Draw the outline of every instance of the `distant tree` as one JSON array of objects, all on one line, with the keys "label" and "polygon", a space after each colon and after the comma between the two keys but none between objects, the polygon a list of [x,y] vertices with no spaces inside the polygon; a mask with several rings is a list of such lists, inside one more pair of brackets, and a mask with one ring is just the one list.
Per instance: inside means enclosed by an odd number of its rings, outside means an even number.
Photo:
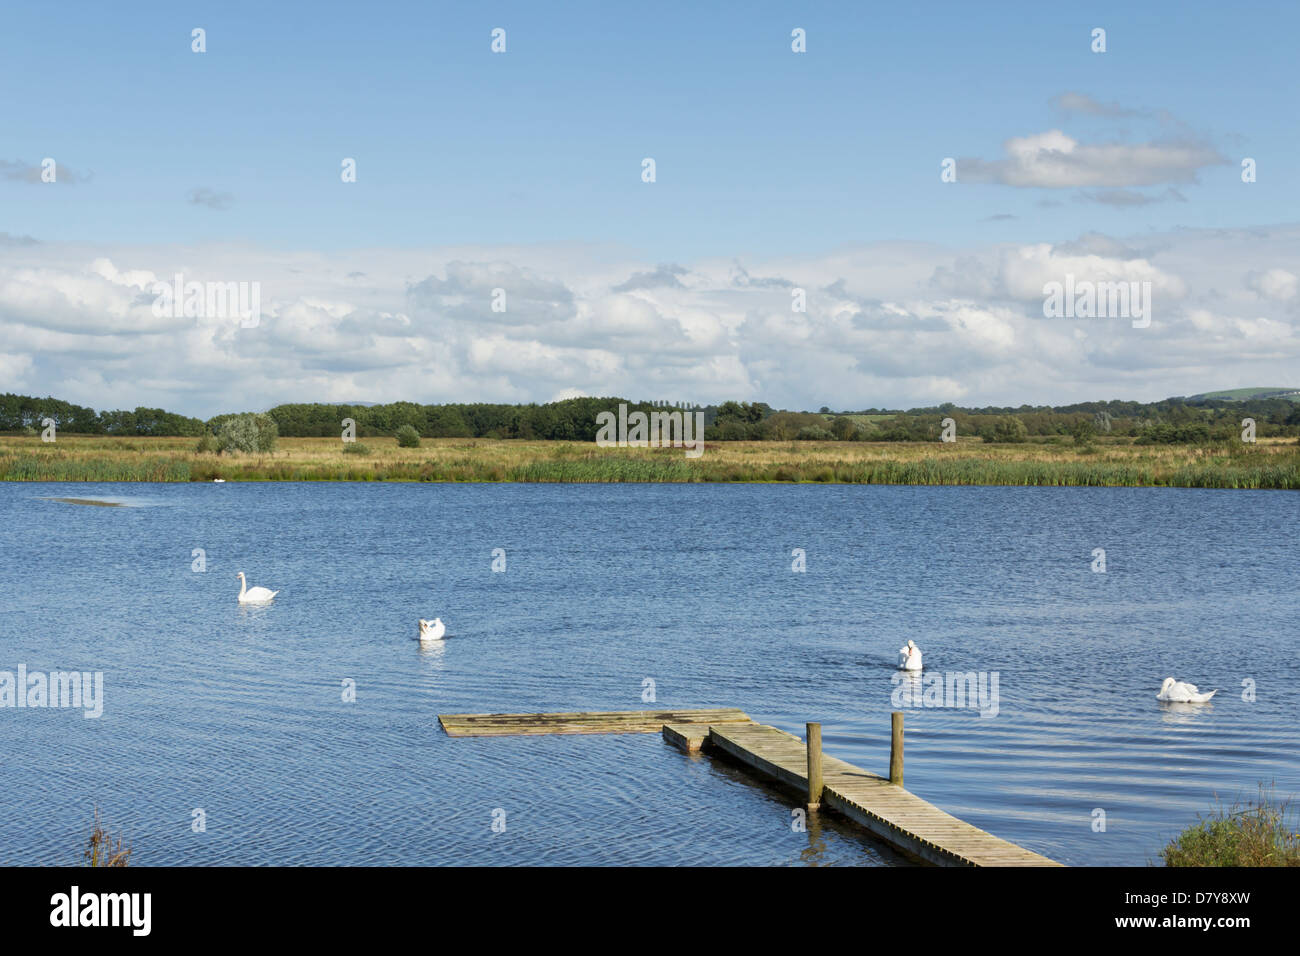
[{"label": "distant tree", "polygon": [[278,428],[273,419],[266,415],[245,413],[225,417],[215,434],[220,453],[263,453],[273,451],[278,437]]},{"label": "distant tree", "polygon": [[856,422],[846,416],[838,416],[831,421],[830,431],[835,440],[846,441],[859,439],[861,430]]},{"label": "distant tree", "polygon": [[794,438],[800,441],[823,441],[834,440],[832,433],[825,428],[818,426],[806,426],[799,429]]},{"label": "distant tree", "polygon": [[1097,430],[1093,421],[1089,419],[1082,419],[1073,423],[1070,427],[1070,433],[1076,444],[1086,444],[1097,435]]},{"label": "distant tree", "polygon": [[419,447],[420,443],[420,436],[417,430],[411,424],[405,424],[396,430],[396,434],[397,444],[401,447],[410,448]]},{"label": "distant tree", "polygon": [[721,404],[714,420],[714,424],[725,424],[729,422],[738,422],[742,424],[757,424],[765,418],[765,410],[769,410],[767,406],[760,403],[745,403],[733,401],[728,401]]},{"label": "distant tree", "polygon": [[980,433],[983,440],[987,442],[1004,443],[1013,443],[1026,442],[1028,435],[1028,430],[1023,421],[1015,416],[1000,416],[990,423],[982,427]]}]

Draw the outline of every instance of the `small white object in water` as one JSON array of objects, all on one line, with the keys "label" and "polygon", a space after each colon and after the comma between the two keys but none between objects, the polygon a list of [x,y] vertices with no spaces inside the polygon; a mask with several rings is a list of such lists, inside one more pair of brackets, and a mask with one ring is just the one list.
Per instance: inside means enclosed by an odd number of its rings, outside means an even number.
[{"label": "small white object in water", "polygon": [[225,483],[225,479],[219,478],[219,477],[213,479],[213,483]]},{"label": "small white object in water", "polygon": [[908,670],[922,670],[922,653],[919,648],[915,645],[914,641],[909,639],[906,646],[900,649],[899,669]]},{"label": "small white object in water", "polygon": [[247,588],[244,572],[238,572],[237,576],[241,581],[241,590],[238,596],[238,600],[240,604],[253,603],[265,603],[273,599],[279,591],[272,591],[264,587]]},{"label": "small white object in water", "polygon": [[1209,701],[1218,690],[1201,693],[1195,685],[1187,682],[1177,681],[1174,677],[1169,677],[1164,680],[1157,698],[1161,701],[1192,703],[1201,703]]},{"label": "small white object in water", "polygon": [[445,633],[445,625],[438,617],[431,621],[427,621],[423,619],[419,619],[419,637],[422,641],[426,640],[433,641],[442,639]]}]

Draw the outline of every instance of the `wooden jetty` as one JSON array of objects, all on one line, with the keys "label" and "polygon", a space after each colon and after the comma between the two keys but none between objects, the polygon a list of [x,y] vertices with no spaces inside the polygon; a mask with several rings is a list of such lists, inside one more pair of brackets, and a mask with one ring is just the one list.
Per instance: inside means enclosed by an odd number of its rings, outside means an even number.
[{"label": "wooden jetty", "polygon": [[[860,824],[881,840],[929,863],[946,866],[1056,866],[1055,861],[993,835],[955,817],[884,778],[826,754],[821,755],[822,782],[819,802]],[[716,749],[801,795],[809,792],[808,750],[803,740],[771,726],[752,724],[711,725],[700,745],[706,749]]]},{"label": "wooden jetty", "polygon": [[942,866],[1060,866],[1055,861],[990,834],[943,811],[903,788],[902,713],[894,713],[889,779],[821,753],[819,724],[808,724],[809,745],[792,734],[753,721],[741,711],[732,709],[702,710],[526,714],[440,715],[440,722],[449,736],[496,736],[518,734],[660,733],[665,740],[687,753],[704,752],[725,756],[804,798],[809,809],[831,808],[866,828],[874,837],[923,861]]}]

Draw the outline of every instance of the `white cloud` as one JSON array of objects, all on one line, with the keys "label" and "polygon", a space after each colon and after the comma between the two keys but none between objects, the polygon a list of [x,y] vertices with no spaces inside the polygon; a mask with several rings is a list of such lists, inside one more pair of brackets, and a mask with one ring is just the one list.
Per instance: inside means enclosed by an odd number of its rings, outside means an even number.
[{"label": "white cloud", "polygon": [[19,387],[24,383],[27,375],[33,364],[31,356],[22,354],[11,354],[0,352],[0,381],[3,381],[9,390]]},{"label": "white cloud", "polygon": [[1194,142],[1085,144],[1056,128],[1044,132],[1005,140],[1003,158],[991,161],[964,157],[957,161],[957,180],[969,183],[996,183],[1016,187],[1068,188],[1079,187],[1127,187],[1195,183],[1200,169],[1225,163],[1226,159],[1209,146]]},{"label": "white cloud", "polygon": [[1153,292],[1166,299],[1182,299],[1188,291],[1181,277],[1162,271],[1144,258],[1124,258],[1088,253],[1080,254],[1064,253],[1048,243],[1010,248],[1004,252],[1001,264],[1002,286],[1012,299],[1042,301],[1044,284],[1064,281],[1067,275],[1073,275],[1076,281],[1085,280],[1097,283],[1118,281],[1137,282],[1151,281]]},{"label": "white cloud", "polygon": [[1277,267],[1263,272],[1251,272],[1247,274],[1246,285],[1265,298],[1280,301],[1289,301],[1296,298],[1298,287],[1298,277],[1293,273]]},{"label": "white cloud", "polygon": [[[1300,227],[1245,231],[1191,230],[1133,240],[1090,233],[1069,242],[947,248],[921,243],[875,243],[838,249],[823,256],[743,261],[725,258],[671,265],[611,256],[608,249],[561,244],[489,249],[359,250],[331,255],[233,247],[103,248],[48,242],[8,246],[0,267],[0,374],[7,389],[54,395],[97,407],[156,405],[202,416],[289,401],[541,401],[578,394],[702,401],[744,397],[788,408],[906,406],[957,400],[978,404],[1056,403],[1114,397],[1151,399],[1237,384],[1293,383],[1300,358],[1297,275],[1280,267],[1258,269],[1257,263],[1300,261]],[[258,328],[241,329],[237,320],[155,318],[150,307],[152,282],[179,272],[202,281],[260,281],[263,316]],[[1153,326],[1135,330],[1124,320],[1052,320],[1042,318],[1043,286],[1072,272],[1078,280],[1152,282]],[[507,289],[507,315],[490,310],[491,289]],[[806,289],[807,311],[792,312],[791,288]]]}]

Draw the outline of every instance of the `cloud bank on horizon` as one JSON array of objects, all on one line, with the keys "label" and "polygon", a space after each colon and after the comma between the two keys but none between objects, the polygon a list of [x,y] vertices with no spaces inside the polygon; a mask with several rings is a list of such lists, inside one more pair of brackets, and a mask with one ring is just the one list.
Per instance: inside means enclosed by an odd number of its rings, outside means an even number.
[{"label": "cloud bank on horizon", "polygon": [[[334,0],[308,23],[290,9],[232,3],[184,15],[152,0],[120,10],[74,0],[75,17],[33,4],[12,11],[0,71],[43,83],[9,104],[0,169],[0,390],[55,396],[98,408],[158,406],[199,416],[295,401],[544,401],[583,394],[704,403],[737,397],[787,408],[1053,404],[1113,398],[1148,399],[1263,383],[1300,384],[1300,225],[1279,220],[1300,201],[1290,48],[1300,8],[1225,16],[1213,4],[1098,4],[1085,22],[1067,10],[1016,16],[956,2],[919,17],[910,7],[757,5],[745,14],[668,0],[648,18],[588,0],[552,10],[506,0],[485,20],[480,10],[397,1],[363,22]],[[1113,318],[1047,318],[1049,285],[1078,283],[1150,290],[1150,326]],[[259,318],[159,308],[160,292],[180,281],[237,286]],[[167,119],[121,129],[122,114]]]},{"label": "cloud bank on horizon", "polygon": [[[560,244],[508,248],[276,252],[250,247],[110,248],[8,239],[0,269],[0,377],[7,391],[46,393],[99,408],[147,404],[201,416],[294,401],[544,401],[584,394],[699,402],[756,398],[780,407],[906,407],[950,401],[975,404],[1059,403],[1110,398],[1152,399],[1238,384],[1293,381],[1300,356],[1300,226],[1243,230],[1191,230],[1125,239],[1094,233],[1061,243],[999,243],[956,249],[921,243],[869,243],[811,257],[654,263],[621,256],[607,247]],[[1118,318],[1045,318],[1043,286],[1068,274],[1103,281],[1150,282],[1152,323],[1147,329]],[[157,315],[154,288],[180,274],[188,281],[259,281],[262,319],[249,329],[236,318]],[[791,308],[801,289],[806,311]]]}]

